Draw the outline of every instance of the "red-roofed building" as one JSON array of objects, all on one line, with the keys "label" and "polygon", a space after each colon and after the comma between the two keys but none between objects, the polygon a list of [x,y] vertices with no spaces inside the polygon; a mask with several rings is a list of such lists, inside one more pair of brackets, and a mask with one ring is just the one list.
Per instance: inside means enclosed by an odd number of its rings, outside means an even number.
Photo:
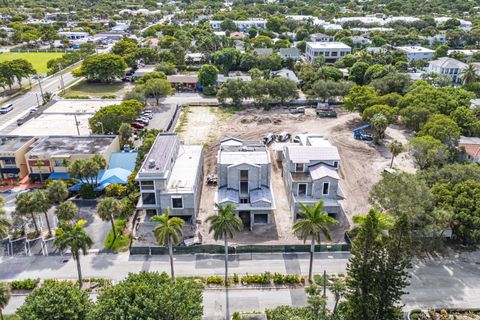
[{"label": "red-roofed building", "polygon": [[480,163],[480,138],[478,137],[463,137],[463,135],[460,139],[459,146],[463,152],[462,153],[462,159],[468,161]]}]

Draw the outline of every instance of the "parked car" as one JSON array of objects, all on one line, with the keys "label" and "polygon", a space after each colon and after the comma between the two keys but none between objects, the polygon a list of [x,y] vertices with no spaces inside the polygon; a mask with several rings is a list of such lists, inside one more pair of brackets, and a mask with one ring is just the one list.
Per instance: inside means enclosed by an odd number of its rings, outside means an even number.
[{"label": "parked car", "polygon": [[297,107],[295,108],[290,108],[289,111],[291,114],[305,114],[305,108],[303,107]]},{"label": "parked car", "polygon": [[140,117],[145,117],[149,119],[152,119],[153,118],[153,114],[152,113],[148,113],[144,112],[140,114]]},{"label": "parked car", "polygon": [[278,136],[277,134],[277,141],[281,142],[285,142],[289,140],[291,136],[288,132],[284,131],[285,132],[281,132]]},{"label": "parked car", "polygon": [[269,145],[273,142],[275,141],[276,137],[276,135],[272,133],[268,133],[263,139],[263,143],[268,146]]},{"label": "parked car", "polygon": [[145,124],[138,122],[132,122],[131,125],[133,128],[138,129],[143,129],[145,128]]},{"label": "parked car", "polygon": [[32,114],[33,113],[35,113],[39,110],[36,108],[31,108],[29,112]]},{"label": "parked car", "polygon": [[143,123],[141,124],[148,125],[148,120],[144,118],[138,118],[134,121],[136,122]]}]

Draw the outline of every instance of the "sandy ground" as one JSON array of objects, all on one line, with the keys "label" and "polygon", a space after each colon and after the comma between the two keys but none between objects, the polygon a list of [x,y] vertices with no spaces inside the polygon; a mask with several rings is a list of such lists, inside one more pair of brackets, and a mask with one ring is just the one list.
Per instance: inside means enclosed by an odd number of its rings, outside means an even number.
[{"label": "sandy ground", "polygon": [[[307,109],[306,115],[293,115],[282,109],[267,111],[252,109],[231,113],[209,107],[190,107],[188,119],[180,138],[187,144],[202,144],[206,146],[204,168],[205,176],[210,173],[216,173],[216,159],[220,140],[226,137],[236,137],[247,140],[261,140],[263,136],[270,132],[279,133],[285,130],[293,135],[300,133],[312,133],[323,134],[338,148],[341,158],[340,170],[341,186],[347,198],[341,201],[344,214],[339,218],[340,222],[333,231],[334,241],[343,242],[343,232],[348,229],[352,215],[363,214],[369,211],[368,195],[373,185],[379,180],[384,169],[390,165],[391,155],[387,147],[388,143],[395,139],[405,143],[409,137],[409,133],[398,127],[392,126],[387,129],[384,143],[380,146],[376,146],[369,142],[354,140],[352,130],[363,124],[360,116],[355,113],[342,113],[335,119],[321,119],[316,116],[313,109]],[[270,244],[302,242],[291,234],[291,228],[293,221],[288,205],[286,191],[282,181],[280,164],[275,163],[272,153],[272,186],[276,207],[273,225],[256,227],[252,232],[245,231],[236,236],[233,242],[241,244]],[[216,188],[204,184],[198,218],[202,221],[209,215],[213,213],[214,199]],[[410,172],[415,170],[411,160],[405,152],[394,159],[394,167]],[[208,226],[203,221],[199,227],[205,244],[214,242],[208,234]]]}]

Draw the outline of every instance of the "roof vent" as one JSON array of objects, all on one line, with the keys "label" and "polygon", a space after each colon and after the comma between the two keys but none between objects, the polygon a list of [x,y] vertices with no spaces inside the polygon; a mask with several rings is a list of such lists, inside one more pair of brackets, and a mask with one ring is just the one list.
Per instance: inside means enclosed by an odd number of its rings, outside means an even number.
[{"label": "roof vent", "polygon": [[148,167],[150,168],[154,168],[155,166],[155,161],[154,159],[150,159],[148,162]]}]

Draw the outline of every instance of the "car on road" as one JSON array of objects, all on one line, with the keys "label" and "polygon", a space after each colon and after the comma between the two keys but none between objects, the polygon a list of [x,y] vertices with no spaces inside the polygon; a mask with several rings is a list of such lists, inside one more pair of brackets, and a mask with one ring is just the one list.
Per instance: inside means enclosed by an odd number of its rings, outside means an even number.
[{"label": "car on road", "polygon": [[145,124],[143,125],[147,125],[149,124],[149,120],[146,118],[140,117],[142,118],[138,118],[134,121],[141,123]]},{"label": "car on road", "polygon": [[293,107],[295,108],[290,108],[289,111],[291,114],[305,114],[305,108],[303,107]]},{"label": "car on road", "polygon": [[39,110],[36,108],[31,108],[29,112],[30,114],[35,113]]},{"label": "car on road", "polygon": [[0,108],[0,114],[4,114],[9,112],[13,110],[13,104],[6,104],[1,107]]},{"label": "car on road", "polygon": [[132,122],[131,124],[132,128],[139,129],[143,129],[145,128],[145,124],[138,122]]}]

